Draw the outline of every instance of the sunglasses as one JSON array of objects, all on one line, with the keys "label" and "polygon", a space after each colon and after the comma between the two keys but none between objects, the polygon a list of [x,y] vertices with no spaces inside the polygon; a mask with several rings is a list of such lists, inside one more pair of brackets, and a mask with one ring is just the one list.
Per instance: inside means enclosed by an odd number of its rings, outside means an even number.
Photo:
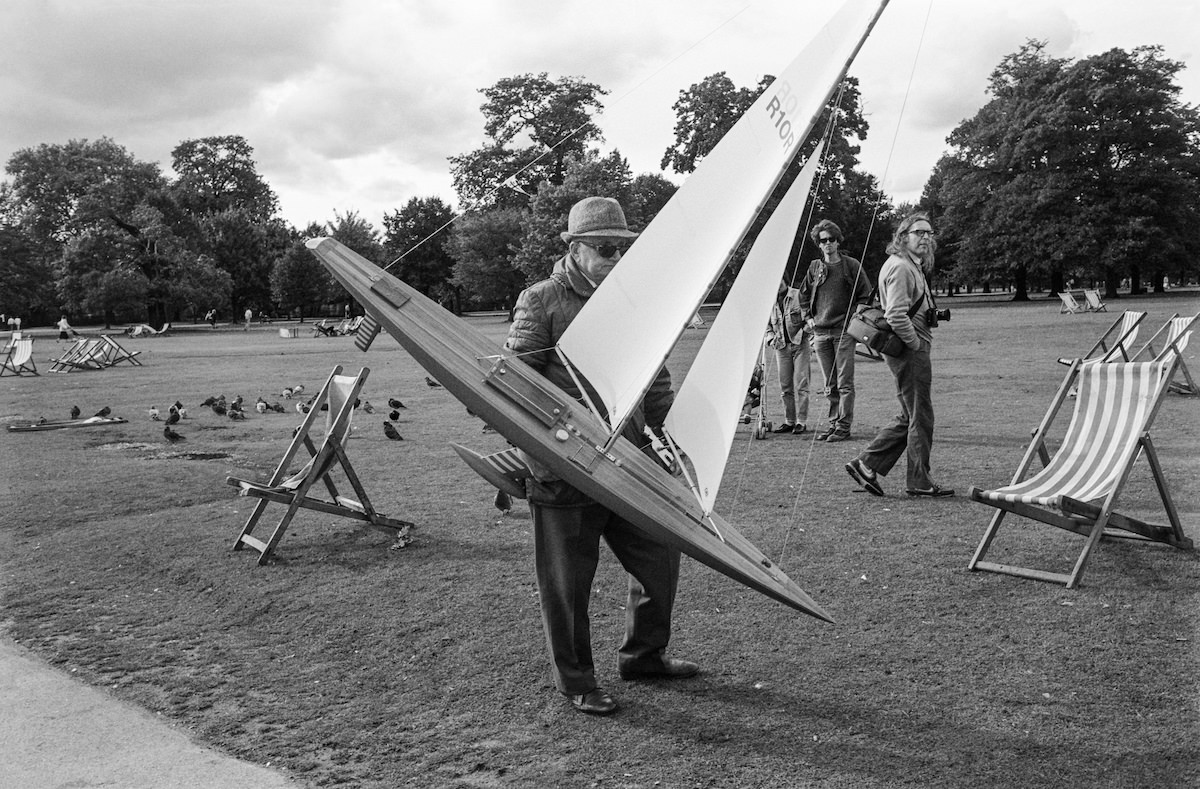
[{"label": "sunglasses", "polygon": [[819,237],[819,243],[823,244],[832,242],[835,243],[837,242],[837,239],[832,237]]},{"label": "sunglasses", "polygon": [[627,245],[608,242],[600,244],[595,244],[580,240],[578,241],[583,245],[592,248],[602,257],[611,259],[619,252],[623,254],[627,249]]}]

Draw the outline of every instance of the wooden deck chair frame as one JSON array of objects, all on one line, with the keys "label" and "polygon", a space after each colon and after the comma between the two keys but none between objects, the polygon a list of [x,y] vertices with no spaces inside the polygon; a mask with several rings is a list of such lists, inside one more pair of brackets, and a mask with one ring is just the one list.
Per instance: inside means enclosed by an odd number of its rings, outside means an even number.
[{"label": "wooden deck chair frame", "polygon": [[1086,307],[1087,311],[1094,312],[1107,311],[1107,307],[1101,298],[1098,290],[1092,289],[1084,289],[1084,296],[1086,303]]},{"label": "wooden deck chair frame", "polygon": [[[1161,359],[1171,352],[1178,354],[1178,365],[1176,373],[1183,380],[1172,379],[1169,385],[1170,391],[1188,395],[1200,395],[1200,387],[1192,376],[1182,355],[1189,342],[1191,333],[1200,321],[1200,313],[1191,317],[1181,317],[1176,313],[1130,358],[1134,360]],[[1163,342],[1162,350],[1155,350],[1158,342]]]},{"label": "wooden deck chair frame", "polygon": [[[986,571],[1063,584],[1073,589],[1082,578],[1088,559],[1102,537],[1120,537],[1164,543],[1180,549],[1192,550],[1192,541],[1186,537],[1149,432],[1179,357],[1171,353],[1168,358],[1152,362],[1118,363],[1086,366],[1076,360],[1037,429],[1009,485],[990,492],[971,487],[970,499],[997,508],[968,566],[970,570]],[[1011,513],[1085,536],[1086,541],[1070,573],[1063,573],[985,561],[1005,514]],[[1155,525],[1117,513],[1114,508],[1139,456],[1145,455],[1170,526]],[[1052,459],[1046,448],[1046,434],[1068,398],[1068,391],[1079,377],[1079,393],[1065,438]],[[1041,458],[1044,468],[1026,480],[1035,460]],[[1124,402],[1108,402],[1116,391],[1123,394]]]},{"label": "wooden deck chair frame", "polygon": [[[1106,362],[1129,362],[1133,357],[1132,345],[1136,340],[1141,322],[1147,317],[1147,312],[1125,311],[1100,337],[1088,352],[1078,359],[1085,363]],[[1071,358],[1059,358],[1058,363],[1070,366],[1075,360]]]},{"label": "wooden deck chair frame", "polygon": [[105,366],[104,357],[104,351],[101,338],[80,338],[58,358],[50,360],[51,365],[49,372],[73,372],[77,370],[84,370],[101,369]]},{"label": "wooden deck chair frame", "polygon": [[[342,366],[338,364],[312,402],[310,409],[279,464],[265,484],[227,476],[226,483],[239,488],[239,494],[260,499],[233,545],[235,552],[247,545],[259,551],[258,565],[266,564],[301,507],[366,522],[371,527],[397,537],[404,537],[413,526],[411,522],[384,517],[375,511],[346,454],[345,443],[349,435],[353,409],[370,371],[365,367],[355,376],[342,376]],[[286,505],[286,510],[268,538],[263,540],[251,534],[271,502]],[[328,404],[327,431],[320,447],[315,446],[310,434],[324,404]],[[341,495],[328,474],[336,465],[341,468],[358,500]],[[289,477],[288,470],[302,446],[311,455],[310,461],[301,471]],[[317,483],[323,483],[330,497],[328,501],[310,495]]]},{"label": "wooden deck chair frame", "polygon": [[136,358],[141,352],[140,350],[131,352],[126,349],[111,336],[102,334],[100,338],[100,349],[103,366],[114,366],[122,362],[128,362],[136,366],[142,366],[142,362]]},{"label": "wooden deck chair frame", "polygon": [[24,337],[16,340],[5,350],[0,371],[0,377],[7,373],[18,376],[29,374],[39,376],[33,357],[33,337]]},{"label": "wooden deck chair frame", "polygon": [[1060,314],[1077,314],[1085,311],[1084,307],[1080,305],[1072,293],[1064,290],[1059,292],[1059,296],[1061,301]]}]

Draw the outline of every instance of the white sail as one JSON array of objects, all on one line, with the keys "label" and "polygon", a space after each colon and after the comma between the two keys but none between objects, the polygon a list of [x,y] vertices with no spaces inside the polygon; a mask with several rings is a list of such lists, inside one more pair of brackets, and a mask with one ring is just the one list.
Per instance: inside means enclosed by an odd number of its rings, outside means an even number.
[{"label": "white sail", "polygon": [[645,230],[561,337],[557,348],[596,389],[614,426],[621,423],[638,403],[771,192],[803,142],[886,3],[886,0],[848,0],[843,7],[754,103],[707,156]]},{"label": "white sail", "polygon": [[736,427],[736,415],[741,409],[773,305],[820,160],[824,145],[819,145],[759,234],[686,377],[664,424],[673,441],[688,455],[695,473],[698,498],[706,514],[712,513]]}]

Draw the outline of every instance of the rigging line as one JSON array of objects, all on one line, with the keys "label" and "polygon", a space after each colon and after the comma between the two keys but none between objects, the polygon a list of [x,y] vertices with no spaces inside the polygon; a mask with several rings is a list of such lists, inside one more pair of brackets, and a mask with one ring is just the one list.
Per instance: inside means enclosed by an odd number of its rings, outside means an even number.
[{"label": "rigging line", "polygon": [[[884,167],[884,171],[879,181],[879,195],[875,202],[866,236],[864,240],[860,263],[864,264],[869,243],[877,222],[880,205],[884,195],[883,186],[890,171],[890,167],[893,160],[900,129],[904,118],[916,71],[926,34],[934,0],[929,0],[921,31],[914,54],[909,76],[893,133],[891,143]],[[847,327],[850,317],[849,311],[843,321],[843,331]],[[864,267],[860,264],[859,274],[860,276]],[[857,275],[854,285],[857,286]]]},{"label": "rigging line", "polygon": [[[457,213],[439,227],[402,253],[382,269],[386,271],[431,240],[468,213],[474,212],[489,199],[506,186],[522,191],[515,183],[516,177],[547,157],[558,148],[573,138],[586,126],[593,121],[590,119],[570,131],[530,162],[513,172],[497,184],[488,189],[483,196],[470,206]],[[681,51],[613,100],[612,106],[617,106],[676,62],[717,33],[750,8],[752,3],[744,6],[708,32]],[[602,117],[608,108],[603,107],[596,113],[597,117]]]}]

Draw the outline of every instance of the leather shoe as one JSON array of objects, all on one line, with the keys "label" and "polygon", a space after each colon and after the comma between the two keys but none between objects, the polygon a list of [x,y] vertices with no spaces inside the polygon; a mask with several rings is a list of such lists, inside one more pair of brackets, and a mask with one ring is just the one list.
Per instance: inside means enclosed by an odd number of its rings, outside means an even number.
[{"label": "leather shoe", "polygon": [[617,711],[619,706],[609,693],[598,687],[584,694],[570,695],[571,704],[578,711],[590,714],[601,715],[608,715]]},{"label": "leather shoe", "polygon": [[778,434],[786,433],[790,433],[793,431],[794,425],[790,423],[785,422],[777,426],[772,432]]},{"label": "leather shoe", "polygon": [[619,668],[620,677],[624,680],[659,679],[677,679],[690,677],[696,675],[700,670],[698,664],[686,660],[671,658],[662,658],[658,664],[649,668],[644,668],[631,666]]},{"label": "leather shoe", "polygon": [[824,440],[828,443],[831,443],[845,441],[851,438],[850,432],[846,430],[842,430],[838,429],[827,435]]}]

